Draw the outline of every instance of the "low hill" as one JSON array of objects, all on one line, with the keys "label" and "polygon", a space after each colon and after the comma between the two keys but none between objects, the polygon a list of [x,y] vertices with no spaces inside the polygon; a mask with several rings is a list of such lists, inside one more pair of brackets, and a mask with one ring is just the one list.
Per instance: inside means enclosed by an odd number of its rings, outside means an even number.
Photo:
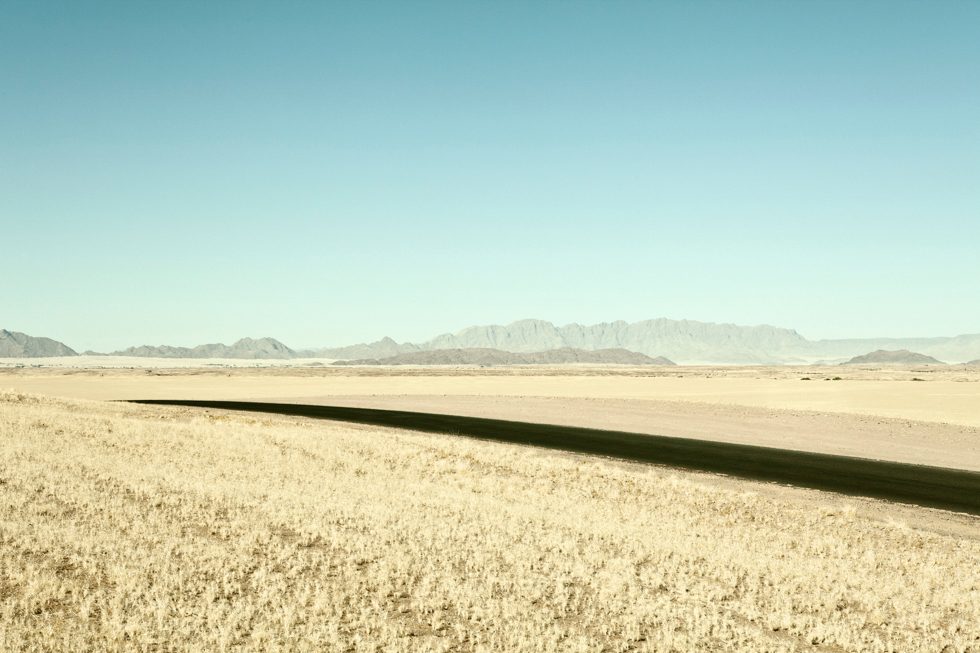
[{"label": "low hill", "polygon": [[297,353],[306,357],[340,359],[353,359],[386,358],[400,354],[420,351],[420,346],[409,343],[398,343],[388,336],[383,339],[369,343],[364,343],[340,347],[314,349],[301,351]]},{"label": "low hill", "polygon": [[590,364],[659,365],[674,365],[673,362],[663,357],[654,357],[620,348],[603,349],[591,351],[573,348],[562,348],[537,352],[523,353],[509,352],[492,348],[457,348],[405,353],[387,357],[341,361],[333,363],[337,365],[519,365],[583,363]]},{"label": "low hill", "polygon": [[78,356],[77,352],[59,341],[44,337],[33,337],[23,333],[9,331],[5,329],[0,329],[0,357],[16,358],[70,356]]},{"label": "low hill", "polygon": [[904,350],[877,350],[861,356],[857,356],[842,364],[846,365],[873,364],[896,365],[944,365],[945,363],[927,355],[909,351]]},{"label": "low hill", "polygon": [[133,347],[114,352],[109,355],[120,356],[151,357],[160,358],[221,358],[244,359],[288,359],[294,357],[295,352],[284,344],[272,338],[267,337],[258,339],[242,338],[230,346],[220,343],[200,345],[192,348],[184,347],[175,347],[166,345],[158,346],[146,346]]}]

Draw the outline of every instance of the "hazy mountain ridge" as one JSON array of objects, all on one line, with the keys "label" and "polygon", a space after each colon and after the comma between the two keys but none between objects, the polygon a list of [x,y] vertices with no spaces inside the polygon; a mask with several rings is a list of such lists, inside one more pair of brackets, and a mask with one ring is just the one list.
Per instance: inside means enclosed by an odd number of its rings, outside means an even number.
[{"label": "hazy mountain ridge", "polygon": [[70,356],[78,356],[77,352],[61,342],[45,337],[35,337],[19,332],[14,332],[4,329],[0,329],[0,357],[9,358],[22,358]]},{"label": "hazy mountain ridge", "polygon": [[[840,363],[875,350],[911,350],[947,363],[980,362],[980,334],[967,334],[950,337],[808,340],[795,330],[766,325],[748,326],[660,318],[632,323],[621,321],[584,325],[574,323],[560,327],[543,320],[522,320],[506,325],[471,326],[454,333],[444,333],[422,343],[399,343],[388,336],[376,342],[337,347],[295,351],[273,338],[243,338],[232,345],[210,344],[195,347],[141,346],[113,352],[117,356],[180,358],[283,359],[312,357],[351,360],[382,359],[403,354],[450,349],[494,349],[517,353],[529,353],[566,348],[584,350],[623,349],[653,357],[662,356],[682,364],[775,364]],[[0,357],[75,356],[75,351],[56,341],[5,331],[4,340],[0,340]]]},{"label": "hazy mountain ridge", "polygon": [[980,355],[980,334],[966,334],[949,337],[878,338],[862,339],[820,340],[810,342],[813,355],[828,358],[847,358],[878,350],[907,350],[927,355],[948,362],[965,362]]},{"label": "hazy mountain ridge", "polygon": [[660,318],[633,323],[621,321],[584,325],[574,323],[559,328],[548,321],[528,319],[505,325],[471,326],[455,333],[445,333],[423,343],[398,343],[390,338],[346,347],[320,349],[304,353],[330,358],[384,358],[405,353],[434,350],[487,348],[520,353],[529,353],[564,348],[588,350],[619,348],[652,356],[665,356],[669,359],[687,362],[706,362],[758,364],[802,361],[797,355],[783,355],[787,350],[803,350],[808,342],[794,330],[768,326],[742,326]]},{"label": "hazy mountain ridge", "polygon": [[671,361],[662,357],[653,357],[619,348],[612,349],[586,350],[566,347],[536,352],[524,353],[511,352],[493,348],[453,348],[403,353],[383,358],[337,361],[337,365],[522,365],[579,363],[594,364],[655,365],[676,365]]},{"label": "hazy mountain ridge", "polygon": [[943,362],[932,357],[923,354],[903,349],[901,350],[877,350],[863,355],[857,356],[842,364],[846,365],[876,364],[883,365],[946,365]]},{"label": "hazy mountain ridge", "polygon": [[398,343],[388,336],[378,341],[371,343],[361,343],[347,346],[331,348],[310,349],[296,352],[300,355],[308,357],[343,359],[352,359],[385,358],[399,354],[420,351],[420,346],[409,343]]},{"label": "hazy mountain ridge", "polygon": [[663,355],[672,360],[743,363],[766,363],[779,362],[778,352],[803,345],[807,342],[794,330],[768,326],[742,326],[660,318],[632,323],[621,321],[601,323],[587,326],[575,323],[560,327],[543,320],[522,320],[506,326],[497,325],[470,327],[454,334],[443,334],[421,345],[423,349],[491,347],[517,352],[527,352],[566,347],[585,349],[621,348],[653,356]]},{"label": "hazy mountain ridge", "polygon": [[[588,326],[573,323],[562,327],[540,320],[521,320],[508,325],[473,326],[454,333],[446,333],[423,343],[398,343],[387,337],[384,341],[384,355],[367,355],[362,358],[379,358],[412,351],[463,348],[495,348],[507,351],[526,352],[568,347],[590,350],[606,348],[621,348],[653,356],[662,355],[678,363],[737,364],[797,364],[828,360],[838,362],[879,349],[909,349],[949,362],[963,362],[980,357],[980,334],[969,334],[950,337],[823,340],[811,341],[794,330],[767,325],[745,326],[660,318],[632,323],[621,321],[601,323]],[[321,350],[324,356],[343,358],[341,349]],[[372,351],[373,344],[356,345],[359,354]]]},{"label": "hazy mountain ridge", "polygon": [[184,347],[175,347],[166,345],[156,346],[144,345],[114,352],[109,355],[124,356],[170,358],[220,358],[243,359],[287,359],[296,357],[296,352],[277,340],[267,337],[257,339],[247,338],[240,339],[230,346],[220,343],[200,345],[192,348]]}]

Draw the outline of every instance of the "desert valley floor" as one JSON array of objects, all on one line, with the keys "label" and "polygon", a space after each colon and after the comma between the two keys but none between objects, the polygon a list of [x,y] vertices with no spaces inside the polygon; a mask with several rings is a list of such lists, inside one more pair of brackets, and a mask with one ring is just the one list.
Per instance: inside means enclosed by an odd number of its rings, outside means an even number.
[{"label": "desert valley floor", "polygon": [[138,399],[194,399],[251,400],[401,409],[570,425],[735,442],[976,470],[980,471],[980,368],[965,366],[869,369],[840,367],[687,367],[671,368],[573,367],[322,367],[265,367],[51,368],[0,367],[0,388],[64,397],[105,400]]},{"label": "desert valley floor", "polygon": [[416,368],[248,367],[60,368],[0,367],[0,650],[160,650],[164,641],[181,650],[345,650],[956,651],[980,651],[980,518],[951,512],[531,448],[375,427],[209,410],[105,402],[120,399],[234,399],[415,410],[718,440],[980,471],[980,369],[960,366],[908,369],[800,368]]}]

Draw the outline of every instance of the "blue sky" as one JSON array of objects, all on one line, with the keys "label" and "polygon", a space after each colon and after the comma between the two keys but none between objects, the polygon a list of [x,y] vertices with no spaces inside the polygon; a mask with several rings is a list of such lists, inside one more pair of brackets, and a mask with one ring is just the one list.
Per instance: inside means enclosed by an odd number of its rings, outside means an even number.
[{"label": "blue sky", "polygon": [[536,317],[562,324],[665,317],[793,327],[808,337],[949,335],[980,330],[980,2],[470,2],[264,3],[0,2],[0,327],[59,338],[76,348],[112,349],[142,343],[194,344],[270,334],[297,348],[377,339],[419,340],[465,326]]}]

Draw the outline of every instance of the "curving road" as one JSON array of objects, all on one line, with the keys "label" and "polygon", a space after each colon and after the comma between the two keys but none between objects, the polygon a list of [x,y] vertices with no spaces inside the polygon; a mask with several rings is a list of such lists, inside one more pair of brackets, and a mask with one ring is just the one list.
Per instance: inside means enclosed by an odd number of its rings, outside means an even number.
[{"label": "curving road", "polygon": [[279,414],[473,437],[488,440],[528,445],[728,475],[747,479],[780,483],[852,495],[870,497],[980,515],[980,472],[908,464],[756,446],[596,429],[419,412],[313,405],[234,401],[183,400],[136,400],[132,403],[206,408]]}]

